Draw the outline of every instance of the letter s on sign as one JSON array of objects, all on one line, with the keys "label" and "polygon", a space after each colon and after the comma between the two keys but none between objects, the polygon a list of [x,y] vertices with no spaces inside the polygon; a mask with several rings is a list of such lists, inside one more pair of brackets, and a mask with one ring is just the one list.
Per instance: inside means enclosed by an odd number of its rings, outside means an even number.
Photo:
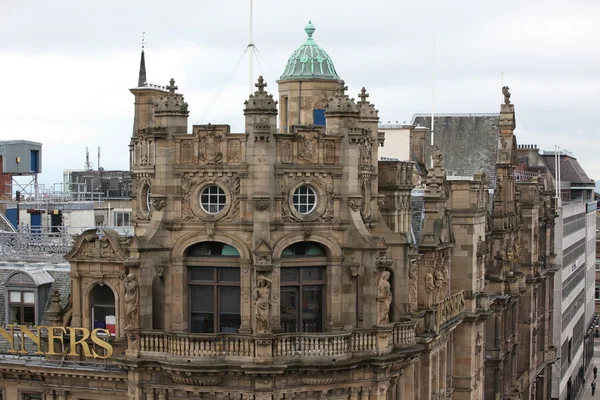
[{"label": "letter s on sign", "polygon": [[98,336],[98,332],[104,333],[108,339],[110,337],[110,333],[107,329],[103,329],[97,328],[99,329],[94,329],[91,333],[91,339],[94,344],[106,350],[106,354],[102,355],[98,353],[92,349],[93,357],[96,358],[107,359],[113,355],[113,348],[111,344],[106,340],[106,341],[99,337]]}]

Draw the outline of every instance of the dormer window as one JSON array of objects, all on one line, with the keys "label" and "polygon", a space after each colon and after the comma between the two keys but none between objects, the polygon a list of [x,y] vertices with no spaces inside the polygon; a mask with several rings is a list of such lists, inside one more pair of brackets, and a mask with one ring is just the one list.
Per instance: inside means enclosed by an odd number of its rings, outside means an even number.
[{"label": "dormer window", "polygon": [[39,325],[49,297],[51,286],[54,280],[49,273],[40,268],[27,268],[14,272],[8,275],[4,283],[6,303],[5,304],[5,319],[4,324],[29,325]]},{"label": "dormer window", "polygon": [[8,321],[10,324],[25,325],[35,325],[35,296],[33,291],[11,291],[9,293],[9,310]]}]

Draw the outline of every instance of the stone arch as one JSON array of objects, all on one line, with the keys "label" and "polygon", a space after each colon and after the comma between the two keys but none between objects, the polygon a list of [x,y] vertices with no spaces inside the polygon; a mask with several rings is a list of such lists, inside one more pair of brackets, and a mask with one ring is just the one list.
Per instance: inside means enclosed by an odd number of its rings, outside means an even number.
[{"label": "stone arch", "polygon": [[203,235],[196,232],[191,232],[184,235],[180,238],[177,241],[174,245],[172,251],[172,258],[177,259],[183,259],[186,251],[191,245],[201,242],[209,241],[220,242],[233,246],[239,252],[241,261],[250,259],[250,250],[244,242],[239,238],[227,233],[215,233],[210,237],[205,234]]},{"label": "stone arch", "polygon": [[[312,233],[308,241],[316,242],[324,246],[327,251],[327,255],[329,258],[342,257],[341,247],[338,241],[331,235],[324,233]],[[284,249],[295,243],[303,241],[307,241],[303,231],[298,231],[296,232],[292,232],[284,236],[278,240],[273,248],[273,255],[274,259],[280,259]]]}]

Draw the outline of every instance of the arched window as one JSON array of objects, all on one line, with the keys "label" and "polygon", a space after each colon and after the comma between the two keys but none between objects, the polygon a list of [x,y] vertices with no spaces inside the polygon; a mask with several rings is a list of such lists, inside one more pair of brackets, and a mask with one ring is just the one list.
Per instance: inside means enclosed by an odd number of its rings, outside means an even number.
[{"label": "arched window", "polygon": [[47,304],[51,288],[54,280],[48,272],[40,268],[30,268],[25,271],[17,271],[10,273],[6,278],[4,284],[6,292],[4,324],[30,325],[36,325],[40,324],[42,316]]},{"label": "arched window", "polygon": [[241,324],[240,301],[240,281],[239,252],[232,246],[218,242],[201,242],[190,247],[187,252],[190,316],[190,322],[191,332],[198,333],[209,333],[222,332],[235,333]]},{"label": "arched window", "polygon": [[102,329],[106,329],[110,332],[111,336],[115,336],[116,332],[116,318],[115,297],[111,288],[105,285],[96,285],[93,289],[90,294],[92,329],[100,328]]},{"label": "arched window", "polygon": [[[282,329],[286,332],[322,332],[325,313],[325,296],[327,253],[323,246],[315,242],[299,242],[289,246],[283,250],[280,275],[280,319]],[[307,261],[307,257],[311,258]]]}]

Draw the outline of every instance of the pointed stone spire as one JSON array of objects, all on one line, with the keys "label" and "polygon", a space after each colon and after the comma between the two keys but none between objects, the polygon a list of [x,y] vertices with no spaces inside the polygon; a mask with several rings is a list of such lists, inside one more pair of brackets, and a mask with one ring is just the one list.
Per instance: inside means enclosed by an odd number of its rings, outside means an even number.
[{"label": "pointed stone spire", "polygon": [[146,73],[145,60],[145,56],[144,51],[142,48],[141,56],[139,72],[138,83],[138,87],[144,87],[147,81]]}]

